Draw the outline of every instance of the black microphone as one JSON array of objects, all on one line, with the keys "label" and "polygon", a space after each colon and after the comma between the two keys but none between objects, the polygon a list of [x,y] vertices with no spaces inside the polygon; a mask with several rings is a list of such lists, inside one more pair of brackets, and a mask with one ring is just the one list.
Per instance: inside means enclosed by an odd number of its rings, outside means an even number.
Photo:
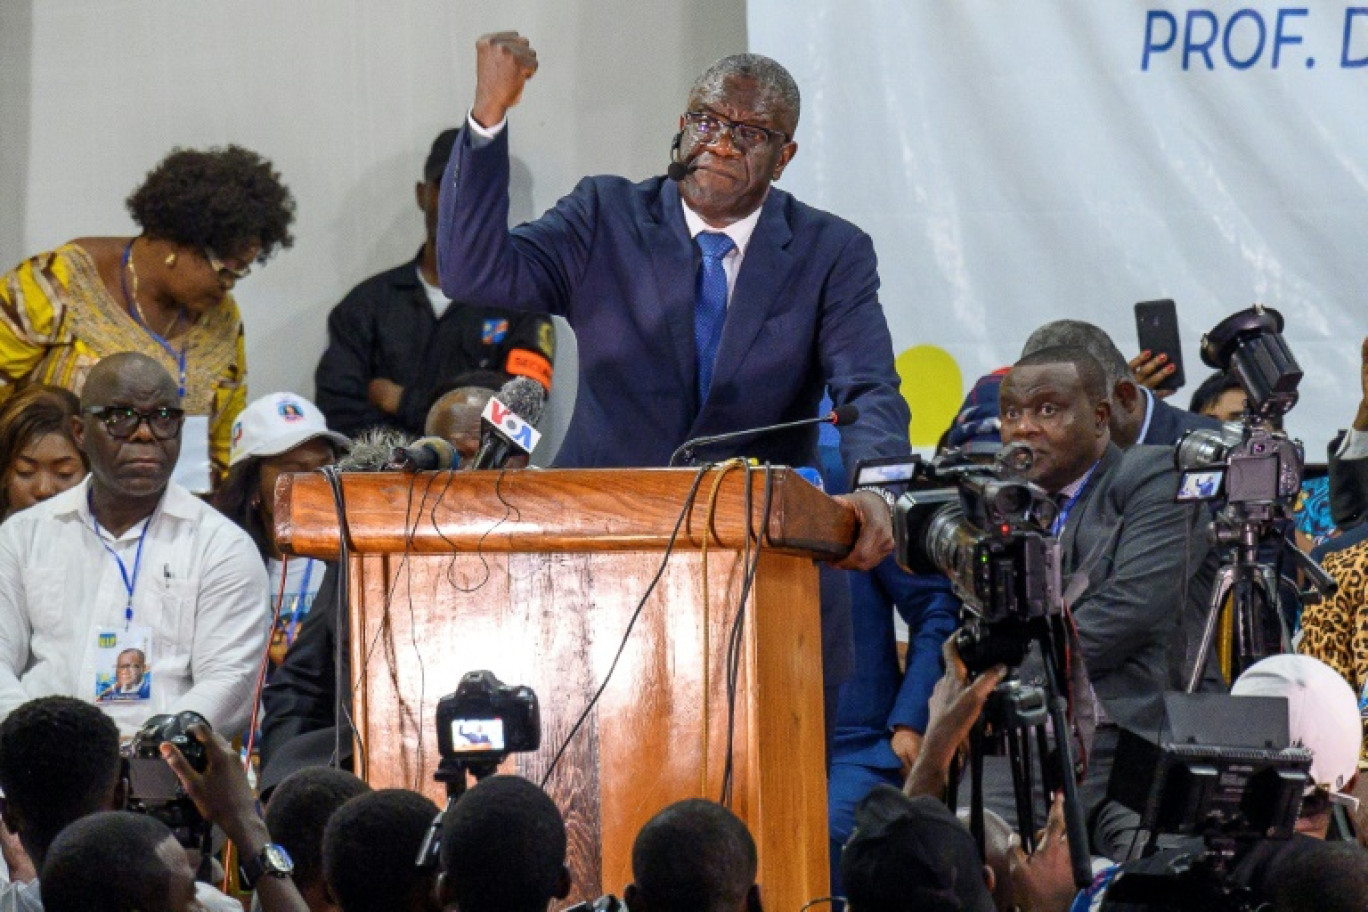
[{"label": "black microphone", "polygon": [[502,468],[518,449],[530,455],[540,437],[534,427],[542,416],[546,398],[546,390],[536,381],[520,376],[511,380],[489,401],[482,415],[481,430],[481,444],[470,468],[476,470]]},{"label": "black microphone", "polygon": [[684,442],[671,456],[668,466],[673,466],[682,454],[687,462],[692,462],[694,451],[699,447],[746,437],[766,434],[816,424],[827,423],[840,427],[851,424],[859,418],[859,408],[852,404],[845,404],[837,407],[825,415],[795,421],[709,436],[697,437]]},{"label": "black microphone", "polygon": [[459,455],[453,446],[444,438],[436,436],[427,436],[416,440],[405,446],[393,447],[389,457],[387,467],[394,470],[399,470],[410,473],[421,471],[452,470],[458,469],[460,462]]},{"label": "black microphone", "polygon": [[678,182],[697,169],[698,165],[691,161],[686,163],[679,160],[679,151],[682,139],[683,132],[682,130],[675,135],[671,145],[671,161],[666,171],[667,177],[671,180]]}]

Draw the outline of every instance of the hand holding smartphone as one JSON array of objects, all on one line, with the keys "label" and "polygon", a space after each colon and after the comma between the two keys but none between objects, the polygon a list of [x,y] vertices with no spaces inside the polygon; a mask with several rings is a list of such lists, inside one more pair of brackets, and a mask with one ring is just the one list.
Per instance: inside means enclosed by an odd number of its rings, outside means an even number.
[{"label": "hand holding smartphone", "polygon": [[1134,307],[1138,341],[1142,352],[1149,351],[1152,358],[1163,354],[1168,362],[1175,369],[1152,388],[1158,391],[1175,391],[1185,384],[1180,338],[1175,303],[1170,299],[1136,303]]}]

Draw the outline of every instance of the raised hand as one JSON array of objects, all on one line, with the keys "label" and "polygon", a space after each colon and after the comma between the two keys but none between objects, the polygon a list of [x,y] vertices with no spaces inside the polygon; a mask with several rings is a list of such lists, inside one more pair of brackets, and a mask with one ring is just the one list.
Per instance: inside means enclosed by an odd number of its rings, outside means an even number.
[{"label": "raised hand", "polygon": [[493,127],[503,120],[508,110],[518,104],[526,82],[534,75],[538,67],[537,55],[530,42],[514,30],[483,35],[477,42],[477,75],[475,100],[471,113],[476,122],[487,128]]}]

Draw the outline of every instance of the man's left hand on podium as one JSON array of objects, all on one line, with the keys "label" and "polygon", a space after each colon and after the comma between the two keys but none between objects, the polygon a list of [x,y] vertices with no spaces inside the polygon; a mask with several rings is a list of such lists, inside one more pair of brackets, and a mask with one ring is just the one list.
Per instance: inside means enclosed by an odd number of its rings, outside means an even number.
[{"label": "man's left hand on podium", "polygon": [[856,541],[849,554],[841,560],[833,563],[837,568],[864,571],[871,570],[892,552],[894,544],[891,512],[887,503],[878,495],[870,491],[856,491],[845,495],[838,495],[835,499],[849,505],[856,511],[858,524]]}]

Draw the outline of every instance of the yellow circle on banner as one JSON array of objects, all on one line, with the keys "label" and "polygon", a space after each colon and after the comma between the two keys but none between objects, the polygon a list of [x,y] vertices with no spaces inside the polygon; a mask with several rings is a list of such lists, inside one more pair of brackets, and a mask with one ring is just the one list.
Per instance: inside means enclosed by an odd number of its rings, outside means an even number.
[{"label": "yellow circle on banner", "polygon": [[933,448],[947,429],[958,411],[964,396],[962,372],[954,358],[942,348],[932,345],[918,345],[903,351],[896,359],[896,368],[901,379],[901,391],[911,410],[909,437],[914,448]]}]

